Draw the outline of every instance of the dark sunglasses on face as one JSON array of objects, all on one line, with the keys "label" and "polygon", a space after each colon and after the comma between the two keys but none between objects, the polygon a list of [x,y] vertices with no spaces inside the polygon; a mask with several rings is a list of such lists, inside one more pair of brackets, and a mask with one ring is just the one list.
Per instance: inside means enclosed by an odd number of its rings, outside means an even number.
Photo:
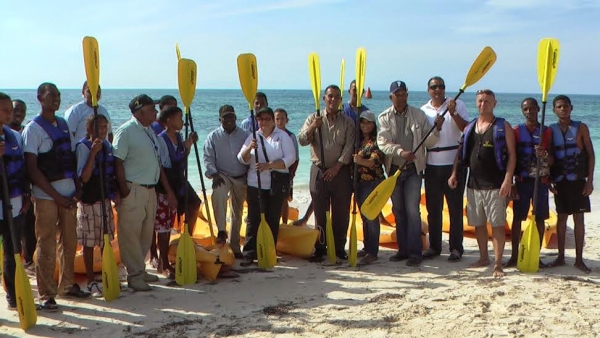
[{"label": "dark sunglasses on face", "polygon": [[444,90],[445,88],[445,84],[441,84],[439,85],[431,85],[429,88],[432,90],[437,90],[438,88]]}]

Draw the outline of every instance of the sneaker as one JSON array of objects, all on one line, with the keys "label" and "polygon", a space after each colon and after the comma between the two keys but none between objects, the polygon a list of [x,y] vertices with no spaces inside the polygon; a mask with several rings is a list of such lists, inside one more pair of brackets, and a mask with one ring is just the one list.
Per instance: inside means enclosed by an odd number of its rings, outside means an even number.
[{"label": "sneaker", "polygon": [[408,259],[408,257],[404,255],[399,252],[397,252],[397,253],[390,257],[389,260],[395,262],[402,261]]},{"label": "sneaker", "polygon": [[448,258],[448,261],[452,262],[456,262],[460,261],[462,256],[458,250],[454,249],[451,253]]},{"label": "sneaker", "polygon": [[367,254],[363,256],[363,257],[358,263],[358,265],[367,265],[374,262],[378,260],[378,257],[374,255],[368,254]]},{"label": "sneaker", "polygon": [[73,284],[72,286],[67,289],[65,293],[60,296],[83,299],[89,298],[91,297],[91,293],[83,290],[82,291],[78,284]]},{"label": "sneaker", "polygon": [[7,305],[7,309],[11,311],[16,311],[17,309],[17,304],[15,303],[10,303],[10,301]]},{"label": "sneaker", "polygon": [[149,274],[149,273],[144,271],[143,274],[143,281],[147,283],[156,282],[160,281],[159,280],[159,277],[155,275]]},{"label": "sneaker", "polygon": [[364,257],[368,254],[367,253],[367,252],[363,250],[365,249],[362,250],[357,253],[357,257],[360,258]]},{"label": "sneaker", "polygon": [[240,266],[243,267],[247,267],[253,264],[254,260],[250,258],[243,258],[243,260],[244,261],[240,262]]},{"label": "sneaker", "polygon": [[132,288],[135,291],[148,291],[152,290],[152,287],[144,281],[144,276],[142,275],[137,275],[139,276],[128,277],[128,287]]},{"label": "sneaker", "polygon": [[426,250],[422,255],[424,259],[431,259],[435,257],[440,255],[440,252],[431,248],[430,248]]},{"label": "sneaker", "polygon": [[43,310],[53,312],[58,311],[58,306],[54,298],[50,298],[40,303],[42,304],[38,305],[36,309],[39,310]]},{"label": "sneaker", "polygon": [[102,287],[101,283],[96,282],[92,282],[88,284],[87,287],[88,292],[90,292],[92,297],[97,298],[98,298],[103,296]]}]

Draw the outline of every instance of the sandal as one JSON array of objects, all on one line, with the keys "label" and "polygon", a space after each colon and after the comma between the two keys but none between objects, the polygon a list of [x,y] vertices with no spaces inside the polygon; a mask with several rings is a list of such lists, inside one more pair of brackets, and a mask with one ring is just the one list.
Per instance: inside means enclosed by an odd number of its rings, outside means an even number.
[{"label": "sandal", "polygon": [[38,310],[42,310],[54,312],[52,311],[58,311],[58,306],[54,298],[50,298],[41,304],[40,304],[35,308]]}]

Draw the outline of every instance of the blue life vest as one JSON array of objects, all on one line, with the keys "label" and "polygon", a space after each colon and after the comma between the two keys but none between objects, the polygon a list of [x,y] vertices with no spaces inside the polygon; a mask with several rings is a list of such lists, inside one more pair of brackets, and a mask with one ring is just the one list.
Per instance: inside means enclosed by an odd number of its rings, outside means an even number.
[{"label": "blue life vest", "polygon": [[53,144],[50,151],[43,153],[38,153],[38,167],[50,182],[68,178],[76,179],[76,157],[71,148],[71,140],[69,128],[65,120],[57,116],[55,117],[57,126],[55,126],[39,115],[32,120],[36,123],[41,126],[51,139]]},{"label": "blue life vest", "polygon": [[[496,116],[493,127],[493,141],[496,163],[500,171],[506,171],[506,167],[508,159],[506,142],[505,119],[497,117]],[[475,118],[465,127],[461,142],[463,144],[461,156],[463,161],[468,161],[467,147],[464,143],[468,139],[476,124],[478,118]]]},{"label": "blue life vest", "polygon": [[[181,134],[177,132],[177,148],[174,147],[172,142],[165,130],[157,136],[160,137],[164,140],[168,150],[171,164],[171,168],[163,168],[167,177],[169,184],[177,196],[182,197],[184,196],[187,186],[187,182],[185,178],[185,171],[187,162],[186,149]],[[166,193],[166,192],[160,183],[156,188],[161,193]]]},{"label": "blue life vest", "polygon": [[[82,194],[81,201],[85,204],[92,204],[101,201],[100,186],[100,169],[99,165],[103,165],[104,176],[105,198],[113,200],[116,196],[117,188],[116,180],[115,159],[113,153],[113,149],[111,145],[107,140],[103,140],[102,151],[96,154],[95,165],[91,176],[87,183],[82,184]],[[76,143],[78,144],[84,144],[87,148],[91,150],[92,142],[85,138]]]},{"label": "blue life vest", "polygon": [[[535,152],[535,146],[541,144],[539,126],[537,126],[533,132],[530,132],[525,123],[523,123],[518,125],[519,131],[519,141],[517,145],[517,159],[515,171],[515,175],[524,178],[531,177],[535,177],[537,162],[537,158]],[[540,168],[540,177],[548,176],[548,169],[547,162],[542,161]],[[542,129],[544,134],[548,128],[545,125]]]},{"label": "blue life vest", "polygon": [[157,121],[155,121],[150,124],[151,129],[154,131],[155,135],[158,135],[166,129]]},{"label": "blue life vest", "polygon": [[3,158],[6,172],[10,198],[14,198],[22,195],[25,190],[25,188],[29,183],[25,174],[25,164],[23,150],[21,146],[18,142],[12,131],[8,126],[4,125],[3,128],[4,133],[5,151]]},{"label": "blue life vest", "polygon": [[550,125],[553,135],[554,154],[555,160],[551,170],[552,176],[556,182],[562,181],[564,178],[568,181],[574,181],[583,179],[587,177],[588,162],[587,153],[584,149],[580,149],[577,145],[576,139],[578,130],[580,126],[580,121],[572,121],[564,135],[558,123]]}]

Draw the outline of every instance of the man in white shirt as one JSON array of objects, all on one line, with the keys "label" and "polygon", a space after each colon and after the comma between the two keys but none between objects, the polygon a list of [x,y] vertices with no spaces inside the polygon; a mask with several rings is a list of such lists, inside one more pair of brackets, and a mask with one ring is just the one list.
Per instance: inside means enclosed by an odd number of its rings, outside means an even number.
[{"label": "man in white shirt", "polygon": [[[84,100],[72,106],[65,112],[64,117],[67,122],[70,131],[72,132],[75,142],[77,142],[86,137],[87,132],[86,127],[86,121],[89,116],[94,114],[94,110],[92,104],[92,97],[86,80],[82,88],[82,95]],[[109,122],[108,129],[108,135],[107,137],[108,141],[112,143],[113,136],[111,120],[107,110],[102,106],[98,104],[98,114],[104,115]],[[98,102],[101,97],[101,90],[99,86],[97,96],[98,94]]]},{"label": "man in white shirt", "polygon": [[429,230],[429,249],[422,254],[425,259],[439,256],[442,250],[442,216],[444,195],[446,199],[450,218],[449,255],[448,260],[452,262],[460,261],[463,251],[463,198],[465,183],[466,170],[462,169],[459,173],[459,183],[457,189],[451,189],[448,185],[448,179],[451,175],[454,161],[462,133],[469,120],[466,105],[460,100],[454,100],[445,96],[445,82],[441,77],[435,76],[428,81],[428,92],[431,98],[422,108],[431,123],[448,108],[448,112],[444,117],[443,127],[440,132],[439,139],[433,147],[427,149],[427,158],[425,174],[425,192],[428,215],[427,219]]}]

